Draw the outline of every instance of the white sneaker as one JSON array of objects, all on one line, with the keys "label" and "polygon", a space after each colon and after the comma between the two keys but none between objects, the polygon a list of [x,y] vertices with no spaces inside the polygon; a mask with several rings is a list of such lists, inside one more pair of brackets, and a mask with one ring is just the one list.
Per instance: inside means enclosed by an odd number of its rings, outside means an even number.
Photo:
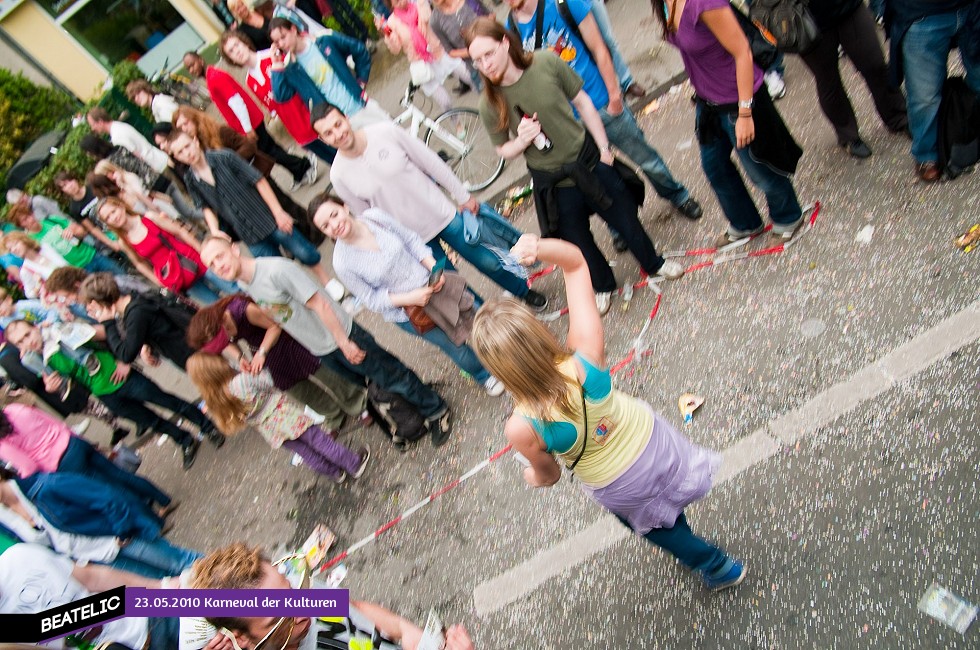
[{"label": "white sneaker", "polygon": [[764,81],[771,98],[774,100],[778,100],[785,96],[786,92],[786,87],[783,77],[777,71],[773,70],[764,74]]},{"label": "white sneaker", "polygon": [[91,422],[90,418],[86,418],[81,421],[70,427],[71,431],[75,434],[79,436],[83,435],[87,430],[90,426]]},{"label": "white sneaker", "polygon": [[318,178],[319,171],[318,170],[318,163],[317,156],[311,153],[306,156],[310,163],[310,166],[303,178],[302,183],[304,185],[313,185]]},{"label": "white sneaker", "polygon": [[601,316],[604,316],[609,310],[611,306],[611,292],[601,292],[596,294],[595,298],[597,307]]},{"label": "white sneaker", "polygon": [[667,260],[656,273],[657,275],[669,280],[673,280],[678,279],[684,275],[685,271],[684,266],[673,260]]},{"label": "white sneaker", "polygon": [[502,383],[496,378],[491,376],[482,384],[489,396],[496,397],[502,395],[505,389]]}]

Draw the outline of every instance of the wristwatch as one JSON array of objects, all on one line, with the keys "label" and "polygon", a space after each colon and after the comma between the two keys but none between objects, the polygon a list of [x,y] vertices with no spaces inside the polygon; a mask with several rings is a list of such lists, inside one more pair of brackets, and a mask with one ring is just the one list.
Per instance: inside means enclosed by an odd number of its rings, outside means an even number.
[{"label": "wristwatch", "polygon": [[743,100],[738,101],[737,105],[739,109],[747,109],[751,110],[754,106],[754,102],[753,98],[748,100],[742,101]]}]

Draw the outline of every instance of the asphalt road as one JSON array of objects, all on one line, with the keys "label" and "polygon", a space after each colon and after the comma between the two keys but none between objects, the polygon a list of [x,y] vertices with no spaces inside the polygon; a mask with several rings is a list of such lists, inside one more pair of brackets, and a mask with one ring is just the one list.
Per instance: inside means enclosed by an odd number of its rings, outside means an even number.
[{"label": "asphalt road", "polygon": [[[693,528],[746,562],[749,573],[741,587],[713,595],[673,562],[617,529],[568,479],[543,492],[525,487],[513,459],[503,457],[346,560],[351,596],[375,600],[420,621],[431,608],[470,627],[479,648],[583,647],[612,648],[980,648],[976,624],[963,636],[918,612],[915,604],[933,581],[974,603],[978,602],[978,346],[980,327],[978,252],[962,254],[952,242],[978,219],[978,175],[928,187],[915,181],[906,139],[888,134],[874,114],[867,92],[846,60],[842,69],[873,157],[859,162],[842,153],[821,113],[808,71],[791,58],[787,78],[790,94],[777,105],[806,152],[795,181],[802,202],[820,200],[824,206],[813,229],[789,252],[704,268],[663,287],[662,303],[646,338],[648,352],[616,374],[616,382],[679,424],[678,395],[693,391],[707,400],[686,432],[696,443],[725,452],[723,475],[713,491],[688,511]],[[171,444],[145,447],[144,472],[181,500],[172,540],[206,551],[239,538],[276,551],[297,546],[320,521],[336,531],[341,550],[476,465],[505,444],[500,429],[510,407],[506,399],[489,399],[440,355],[368,314],[358,319],[447,396],[455,411],[455,437],[437,452],[425,442],[403,455],[392,449],[378,429],[343,434],[352,443],[369,442],[376,453],[364,478],[340,487],[289,463],[289,453],[271,451],[255,433],[242,434],[217,451],[205,445],[193,470],[183,473]],[[707,246],[725,224],[700,168],[687,86],[664,96],[640,124],[676,174],[705,206],[704,220],[688,223],[653,196],[642,209],[642,220],[661,251]],[[638,0],[614,0],[609,9],[645,84],[654,79],[646,56],[669,57],[653,38],[648,6]],[[610,362],[623,359],[657,298],[641,289],[625,312],[618,300],[604,321]],[[599,223],[594,229],[623,283],[639,277],[630,255],[615,255]],[[563,303],[560,280],[552,274],[536,284],[558,309]],[[483,278],[468,273],[485,297],[498,294]],[[524,205],[517,225],[531,230],[535,221]],[[399,94],[400,83],[391,72],[388,91]],[[170,385],[184,391],[187,385],[170,374]],[[762,238],[749,246],[756,251],[771,244]],[[854,239],[874,228],[866,244]]]}]

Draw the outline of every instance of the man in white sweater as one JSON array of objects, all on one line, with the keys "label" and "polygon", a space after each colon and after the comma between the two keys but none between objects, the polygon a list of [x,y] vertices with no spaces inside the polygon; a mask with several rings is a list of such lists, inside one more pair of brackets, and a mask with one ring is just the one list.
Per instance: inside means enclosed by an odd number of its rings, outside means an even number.
[{"label": "man in white sweater", "polygon": [[[461,181],[438,155],[400,127],[387,122],[373,124],[355,131],[348,119],[335,105],[325,103],[313,107],[310,121],[322,140],[339,151],[331,168],[331,179],[335,191],[356,216],[371,207],[379,208],[403,225],[417,233],[431,248],[437,260],[446,256],[440,242],[445,243],[493,281],[537,311],[543,310],[547,304],[545,296],[530,289],[523,278],[505,269],[492,251],[478,244],[468,244],[464,236],[463,209],[477,214],[480,206]],[[453,198],[451,202],[443,190]]]},{"label": "man in white sweater", "polygon": [[93,132],[101,134],[108,134],[112,144],[128,150],[158,173],[162,173],[168,169],[170,160],[166,153],[153,145],[138,131],[130,125],[124,122],[113,120],[107,111],[100,107],[95,107],[87,112],[87,121]]}]

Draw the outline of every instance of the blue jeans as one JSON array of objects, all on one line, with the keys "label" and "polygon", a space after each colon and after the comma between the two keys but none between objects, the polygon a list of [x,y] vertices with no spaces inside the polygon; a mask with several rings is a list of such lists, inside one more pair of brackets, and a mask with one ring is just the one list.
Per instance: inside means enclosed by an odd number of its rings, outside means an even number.
[{"label": "blue jeans", "polygon": [[[753,159],[749,147],[736,150],[735,125],[737,112],[719,117],[725,137],[720,137],[710,144],[700,144],[702,168],[733,230],[743,233],[762,227],[762,219],[731,157],[733,149],[747,174],[754,184],[760,188],[766,196],[770,217],[774,224],[787,225],[795,223],[802,217],[802,210],[790,178],[774,171],[768,166]],[[702,108],[699,103],[696,108],[696,118],[699,122]]]},{"label": "blue jeans", "polygon": [[600,1],[592,4],[591,10],[599,31],[610,53],[615,72],[623,92],[633,83],[632,73],[620,51],[613,30],[610,18],[604,3]]},{"label": "blue jeans", "polygon": [[446,403],[433,389],[422,382],[420,378],[399,359],[380,346],[370,333],[353,322],[349,338],[366,353],[364,359],[358,364],[350,363],[339,349],[320,357],[321,363],[330,370],[358,385],[364,385],[364,378],[369,379],[386,391],[399,395],[417,409],[424,418],[431,418],[439,414],[446,408]]},{"label": "blue jeans", "polygon": [[657,151],[649,144],[629,108],[624,105],[624,109],[619,116],[610,116],[604,107],[600,113],[609,141],[640,167],[653,186],[658,195],[676,206],[681,205],[691,197],[686,188],[674,179],[665,163]]},{"label": "blue jeans", "polygon": [[97,252],[92,260],[83,268],[87,273],[108,272],[114,275],[124,275],[125,271],[120,265],[113,260]]},{"label": "blue jeans", "polygon": [[[708,576],[715,577],[723,575],[731,569],[733,562],[725,552],[693,534],[686,520],[685,515],[682,511],[672,528],[654,528],[643,536],[648,541],[668,552],[690,570],[700,572]],[[627,521],[617,515],[618,520],[630,528]]]},{"label": "blue jeans", "polygon": [[464,232],[464,224],[462,214],[458,212],[452,220],[435,238],[426,243],[433,250],[433,255],[437,262],[446,256],[439,242],[440,239],[457,252],[466,260],[490,279],[515,296],[519,298],[526,296],[529,290],[526,281],[503,268],[500,261],[494,253],[483,246],[466,243]]},{"label": "blue jeans", "polygon": [[86,441],[75,436],[71,436],[67,447],[58,464],[58,471],[84,475],[108,485],[115,486],[135,496],[139,503],[155,503],[161,505],[169,505],[171,498],[151,482],[146,479],[121,469],[110,461]]},{"label": "blue jeans", "polygon": [[141,538],[131,538],[125,546],[121,547],[117,556],[109,565],[115,569],[130,572],[153,579],[157,579],[178,575],[204,555],[192,550],[172,545],[167,540],[160,538],[153,540]]},{"label": "blue jeans", "polygon": [[313,266],[320,263],[321,257],[316,248],[295,228],[288,234],[277,228],[274,232],[264,239],[247,247],[254,257],[281,257],[280,247],[286,250],[299,262],[307,266]]},{"label": "blue jeans", "polygon": [[459,368],[470,375],[481,385],[490,377],[490,373],[482,365],[473,350],[466,344],[456,346],[441,328],[436,327],[423,334],[418,333],[409,321],[393,323],[401,329],[410,334],[421,338],[434,345],[444,352]]},{"label": "blue jeans", "polygon": [[220,299],[220,294],[227,295],[236,294],[239,290],[237,283],[225,280],[221,278],[211,270],[209,268],[203,277],[198,280],[186,290],[187,295],[192,299],[201,304],[206,306],[212,304]]},{"label": "blue jeans", "polygon": [[152,617],[147,619],[148,623],[149,637],[149,643],[148,650],[171,650],[178,647],[180,642],[179,631],[180,617],[174,617],[162,618]]},{"label": "blue jeans", "polygon": [[912,135],[911,154],[918,163],[937,162],[939,157],[938,146],[938,118],[943,85],[947,75],[947,63],[950,51],[959,44],[962,62],[966,73],[966,82],[973,91],[980,96],[980,49],[970,40],[980,38],[976,34],[977,28],[969,25],[968,17],[973,8],[966,6],[954,12],[943,13],[924,17],[911,25],[902,42],[902,51],[908,107],[909,128]]}]

